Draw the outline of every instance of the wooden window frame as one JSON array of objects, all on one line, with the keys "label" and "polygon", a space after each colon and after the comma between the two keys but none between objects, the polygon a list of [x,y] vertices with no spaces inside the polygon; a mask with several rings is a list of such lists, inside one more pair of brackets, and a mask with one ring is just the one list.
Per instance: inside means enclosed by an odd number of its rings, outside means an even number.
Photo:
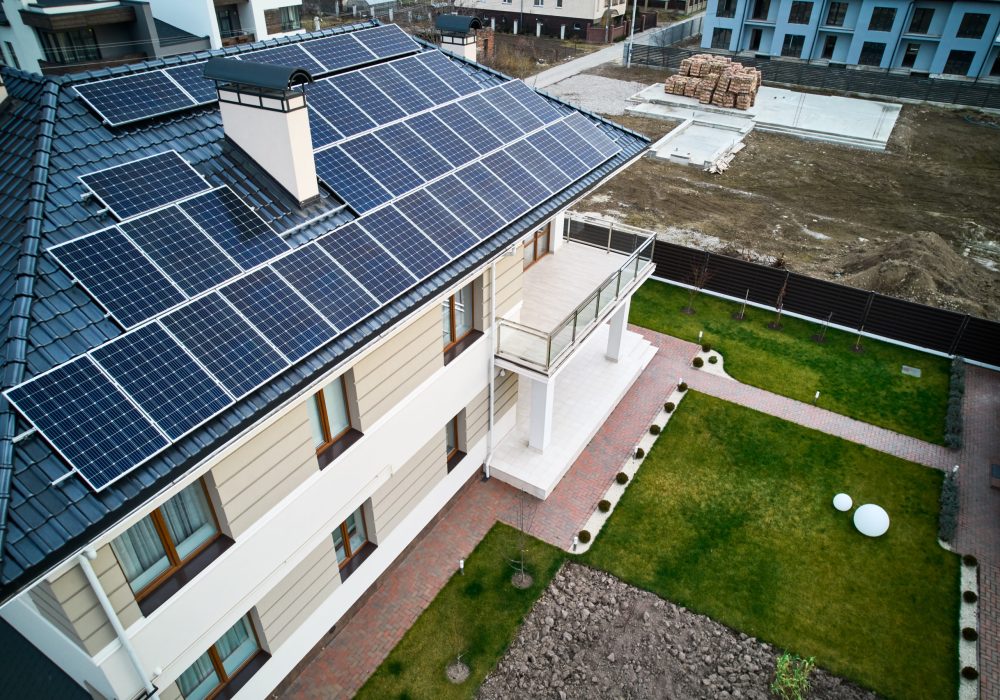
[{"label": "wooden window frame", "polygon": [[[533,257],[531,262],[523,266],[522,270],[526,270],[538,263],[542,258],[551,253],[551,236],[550,234],[551,224],[547,223],[546,225],[538,229],[529,239],[524,242],[524,246],[532,245]],[[538,249],[538,242],[541,237],[548,234],[548,244],[545,250],[539,256]]]},{"label": "wooden window frame", "polygon": [[[341,375],[338,379],[328,384],[312,395],[311,399],[315,402],[317,413],[319,417],[321,430],[325,441],[315,449],[317,454],[324,452],[353,430],[354,418],[351,409],[345,375]],[[336,435],[332,435],[323,392],[331,385],[337,381],[340,382],[347,418],[347,426]]]},{"label": "wooden window frame", "polygon": [[[470,328],[460,336],[456,336],[456,296],[467,287],[472,287],[471,281],[466,287],[463,287],[456,292],[448,297],[449,315],[449,335],[450,341],[444,346],[443,351],[446,353],[471,335],[475,330],[475,323],[471,324]],[[475,289],[472,288],[472,303],[475,307]]]},{"label": "wooden window frame", "polygon": [[226,691],[230,683],[238,677],[240,673],[264,652],[257,629],[249,613],[240,619],[247,619],[257,645],[257,652],[249,656],[231,675],[226,673],[219,653],[216,648],[218,640],[210,646],[206,653],[208,654],[214,669],[221,682],[207,695],[205,700],[213,700]]},{"label": "wooden window frame", "polygon": [[446,431],[450,431],[454,439],[454,448],[447,452],[447,459],[449,462],[460,452],[459,439],[459,416],[454,416],[446,425]]},{"label": "wooden window frame", "polygon": [[368,537],[368,526],[364,511],[364,505],[351,514],[359,513],[363,524],[366,537],[364,543],[359,547],[357,551],[352,551],[350,544],[349,537],[346,525],[346,519],[337,528],[340,532],[343,539],[345,554],[343,561],[338,562],[338,568],[342,570],[351,563],[352,559],[363,552],[366,545],[371,543]]}]

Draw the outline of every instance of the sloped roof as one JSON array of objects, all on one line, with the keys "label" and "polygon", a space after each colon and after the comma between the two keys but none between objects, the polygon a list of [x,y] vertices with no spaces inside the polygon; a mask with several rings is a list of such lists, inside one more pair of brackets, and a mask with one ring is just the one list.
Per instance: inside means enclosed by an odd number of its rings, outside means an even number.
[{"label": "sloped roof", "polygon": [[[296,247],[347,222],[353,216],[333,196],[323,192],[320,201],[302,209],[250,161],[225,141],[217,105],[212,104],[118,128],[106,127],[71,88],[74,82],[144,70],[373,26],[371,22],[224,50],[57,78],[43,78],[9,70],[3,74],[13,100],[0,116],[0,286],[4,289],[2,315],[5,350],[4,389],[65,362],[123,333],[42,249],[106,227],[111,222],[93,199],[84,199],[78,175],[174,149],[214,186],[226,184],[257,211]],[[596,124],[622,147],[621,153],[410,290],[112,485],[96,493],[75,477],[63,479],[69,468],[37,433],[27,433],[14,443],[13,438],[28,427],[4,403],[0,410],[0,602],[83,546],[202,461],[203,457],[234,439],[385,330],[511,245],[543,220],[639,154],[649,143],[643,137],[593,117]],[[509,79],[484,67],[459,62],[470,77],[487,86]],[[553,100],[554,107],[565,113],[570,108]]]}]

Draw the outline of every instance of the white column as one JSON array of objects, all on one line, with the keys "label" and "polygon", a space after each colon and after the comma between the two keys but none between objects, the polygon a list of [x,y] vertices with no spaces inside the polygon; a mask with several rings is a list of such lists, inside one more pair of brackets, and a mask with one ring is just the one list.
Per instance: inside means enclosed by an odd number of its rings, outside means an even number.
[{"label": "white column", "polygon": [[606,354],[607,359],[616,362],[620,361],[622,350],[624,334],[626,329],[631,297],[628,297],[621,307],[613,314],[609,321],[610,325],[610,329]]},{"label": "white column", "polygon": [[551,433],[555,380],[543,380],[531,379],[531,404],[529,446],[542,452],[550,441]]},{"label": "white column", "polygon": [[550,251],[554,253],[557,252],[564,242],[565,216],[566,210],[562,209],[553,218],[551,222],[550,241]]}]

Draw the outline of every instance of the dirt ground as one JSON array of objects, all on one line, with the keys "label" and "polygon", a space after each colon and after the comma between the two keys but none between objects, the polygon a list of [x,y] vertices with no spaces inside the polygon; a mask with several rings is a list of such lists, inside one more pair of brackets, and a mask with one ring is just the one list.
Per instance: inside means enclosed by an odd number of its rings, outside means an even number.
[{"label": "dirt ground", "polygon": [[[875,152],[753,131],[727,173],[713,175],[693,167],[644,158],[591,195],[575,208],[660,232],[666,239],[770,263],[779,259],[796,271],[899,297],[1000,320],[1000,118],[973,111],[904,105],[886,152]],[[665,72],[647,68],[632,70],[610,65],[592,71],[601,76],[651,83],[663,81]],[[669,131],[674,123],[628,116],[608,117],[655,139]]]}]

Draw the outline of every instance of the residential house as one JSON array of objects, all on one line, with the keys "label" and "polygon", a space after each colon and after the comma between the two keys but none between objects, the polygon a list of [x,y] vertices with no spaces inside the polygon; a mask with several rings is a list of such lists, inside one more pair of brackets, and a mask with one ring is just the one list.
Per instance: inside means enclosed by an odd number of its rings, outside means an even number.
[{"label": "residential house", "polygon": [[626,5],[625,1],[609,0],[478,0],[464,7],[463,12],[470,11],[497,30],[522,34],[555,36],[595,42],[607,42],[624,36],[627,28]]},{"label": "residential house", "polygon": [[155,15],[189,32],[207,35],[213,49],[238,43],[252,42],[302,31],[304,27],[300,0],[148,0]]}]

